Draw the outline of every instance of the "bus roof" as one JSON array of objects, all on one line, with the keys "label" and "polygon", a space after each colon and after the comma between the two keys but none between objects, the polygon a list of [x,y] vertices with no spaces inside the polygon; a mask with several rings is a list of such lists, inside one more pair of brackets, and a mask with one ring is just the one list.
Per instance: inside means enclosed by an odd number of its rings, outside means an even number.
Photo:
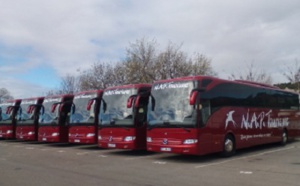
[{"label": "bus roof", "polygon": [[78,92],[73,95],[76,96],[81,95],[95,93],[100,94],[104,91],[101,89],[97,89],[99,90],[93,90]]},{"label": "bus roof", "polygon": [[[294,92],[290,92],[283,89],[280,89],[279,87],[262,83],[250,81],[244,80],[228,80],[215,77],[211,76],[187,76],[183,77],[180,77],[172,79],[167,79],[155,81],[154,84],[159,83],[164,83],[176,81],[180,81],[197,80],[201,80],[205,79],[214,81],[218,83],[231,83],[247,85],[249,86],[263,88],[275,90],[279,90],[279,91],[292,93]],[[293,93],[296,94],[298,93]]]},{"label": "bus roof", "polygon": [[140,83],[142,84],[131,84],[116,86],[106,88],[105,90],[121,89],[132,88],[138,88],[147,87],[151,88],[152,85],[150,84],[144,84]]}]

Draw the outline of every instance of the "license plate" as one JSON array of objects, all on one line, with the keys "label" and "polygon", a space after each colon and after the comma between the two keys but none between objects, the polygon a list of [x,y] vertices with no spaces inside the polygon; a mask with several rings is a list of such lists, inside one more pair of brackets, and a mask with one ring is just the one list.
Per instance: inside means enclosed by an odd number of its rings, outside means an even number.
[{"label": "license plate", "polygon": [[115,148],[116,146],[116,144],[108,144],[108,148],[109,147]]},{"label": "license plate", "polygon": [[79,139],[75,139],[74,141],[75,143],[79,143],[81,141]]},{"label": "license plate", "polygon": [[42,141],[47,141],[47,138],[42,138]]},{"label": "license plate", "polygon": [[0,135],[0,137],[3,137],[3,135]]},{"label": "license plate", "polygon": [[162,146],[161,151],[168,152],[172,151],[170,150],[172,149],[167,147],[163,147]]},{"label": "license plate", "polygon": [[23,136],[20,136],[20,139],[23,139]]}]

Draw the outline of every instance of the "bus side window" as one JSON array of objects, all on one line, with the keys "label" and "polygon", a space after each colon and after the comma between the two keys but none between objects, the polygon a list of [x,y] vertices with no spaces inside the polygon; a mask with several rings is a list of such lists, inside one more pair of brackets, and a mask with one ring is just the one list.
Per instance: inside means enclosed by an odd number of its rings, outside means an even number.
[{"label": "bus side window", "polygon": [[199,104],[199,107],[201,115],[201,126],[205,126],[208,119],[211,114],[211,112],[210,101],[208,100],[201,100],[201,108]]}]

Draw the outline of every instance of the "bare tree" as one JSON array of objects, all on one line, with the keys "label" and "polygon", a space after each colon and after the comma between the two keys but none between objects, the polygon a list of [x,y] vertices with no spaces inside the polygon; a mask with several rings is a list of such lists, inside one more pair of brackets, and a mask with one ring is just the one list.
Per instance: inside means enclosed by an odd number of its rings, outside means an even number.
[{"label": "bare tree", "polygon": [[80,90],[79,88],[79,84],[78,77],[77,77],[69,74],[64,77],[62,77],[62,80],[60,85],[59,94],[73,94],[79,91]]},{"label": "bare tree", "polygon": [[127,49],[127,56],[125,61],[124,62],[126,73],[127,81],[133,83],[151,83],[155,78],[153,72],[153,68],[155,63],[156,55],[156,47],[157,45],[155,40],[149,41],[148,41],[144,38],[140,40],[138,40],[134,43],[130,43],[130,47],[128,48]]},{"label": "bare tree", "polygon": [[167,47],[165,51],[160,52],[157,58],[156,63],[154,67],[155,80],[162,79],[175,78],[177,77],[189,75],[189,71],[192,69],[188,69],[187,60],[187,54],[180,50],[181,46],[182,45],[178,46],[170,42]]},{"label": "bare tree", "polygon": [[272,85],[272,81],[273,81],[271,76],[269,75],[263,70],[255,68],[254,64],[252,62],[246,69],[245,71],[240,71],[240,73],[238,75],[233,73],[231,75],[229,78],[230,79],[237,79],[251,81],[256,82],[263,83],[267,84]]},{"label": "bare tree", "polygon": [[127,57],[124,63],[126,67],[126,76],[128,82],[137,83],[151,83],[156,80],[163,79],[167,79],[185,76],[194,75],[216,75],[211,66],[211,61],[204,56],[197,53],[194,57],[189,59],[187,54],[181,50],[181,45],[176,45],[170,42],[164,51],[157,51],[157,44],[155,40],[148,41],[144,39],[136,40],[136,43],[131,44],[127,51]]},{"label": "bare tree", "polygon": [[299,62],[296,58],[295,64],[290,66],[286,65],[286,71],[283,72],[283,75],[290,81],[288,82],[294,83],[299,81],[300,79],[300,67]]},{"label": "bare tree", "polygon": [[111,63],[98,62],[93,65],[92,68],[87,70],[80,74],[79,79],[79,85],[81,90],[91,90],[102,89],[106,88],[110,86],[113,86],[117,84],[116,78],[117,78],[115,74],[114,74],[116,69],[114,67]]},{"label": "bare tree", "polygon": [[202,54],[196,53],[190,61],[190,64],[189,69],[191,69],[191,71],[190,75],[204,75],[213,76],[217,76],[217,74],[213,69],[211,64],[211,60],[206,57]]},{"label": "bare tree", "polygon": [[296,88],[298,93],[299,91],[300,93],[300,65],[298,60],[296,58],[295,63],[296,64],[289,66],[287,64],[286,69],[283,73],[283,74],[288,80],[291,84],[297,84]]},{"label": "bare tree", "polygon": [[1,103],[7,100],[13,99],[13,98],[10,93],[6,88],[0,88],[0,103]]}]

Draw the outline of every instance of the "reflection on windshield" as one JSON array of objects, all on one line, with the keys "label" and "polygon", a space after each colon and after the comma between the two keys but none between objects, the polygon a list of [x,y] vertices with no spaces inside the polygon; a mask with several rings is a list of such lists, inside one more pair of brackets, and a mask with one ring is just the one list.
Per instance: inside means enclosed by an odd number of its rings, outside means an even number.
[{"label": "reflection on windshield", "polygon": [[[102,98],[100,114],[99,118],[100,122],[98,122],[102,125],[133,125],[133,112],[132,108],[127,108],[127,101],[130,96],[133,95],[137,94],[137,89],[117,89],[115,90],[111,90],[105,91],[103,96]],[[106,105],[106,110],[104,110],[104,105]]]},{"label": "reflection on windshield", "polygon": [[190,93],[194,87],[193,83],[192,81],[178,82],[159,83],[154,85],[151,92],[152,96],[150,98],[148,112],[148,122],[149,126],[160,125],[164,124],[165,125],[194,125],[195,117],[193,106],[189,105],[189,97]]},{"label": "reflection on windshield", "polygon": [[51,101],[47,100],[44,100],[44,102],[40,112],[40,116],[39,123],[43,125],[44,124],[50,124],[48,123],[54,124],[58,124],[59,108],[60,104],[57,104],[55,111],[55,112],[52,113],[51,110],[52,105],[60,101],[59,99],[51,99]]},{"label": "reflection on windshield", "polygon": [[96,96],[88,95],[90,96],[79,97],[74,99],[73,104],[71,108],[71,114],[72,112],[70,119],[70,124],[81,123],[93,123],[94,121],[95,116],[94,115],[94,109],[96,101],[94,100],[90,110],[88,111],[86,108],[89,100]]}]

